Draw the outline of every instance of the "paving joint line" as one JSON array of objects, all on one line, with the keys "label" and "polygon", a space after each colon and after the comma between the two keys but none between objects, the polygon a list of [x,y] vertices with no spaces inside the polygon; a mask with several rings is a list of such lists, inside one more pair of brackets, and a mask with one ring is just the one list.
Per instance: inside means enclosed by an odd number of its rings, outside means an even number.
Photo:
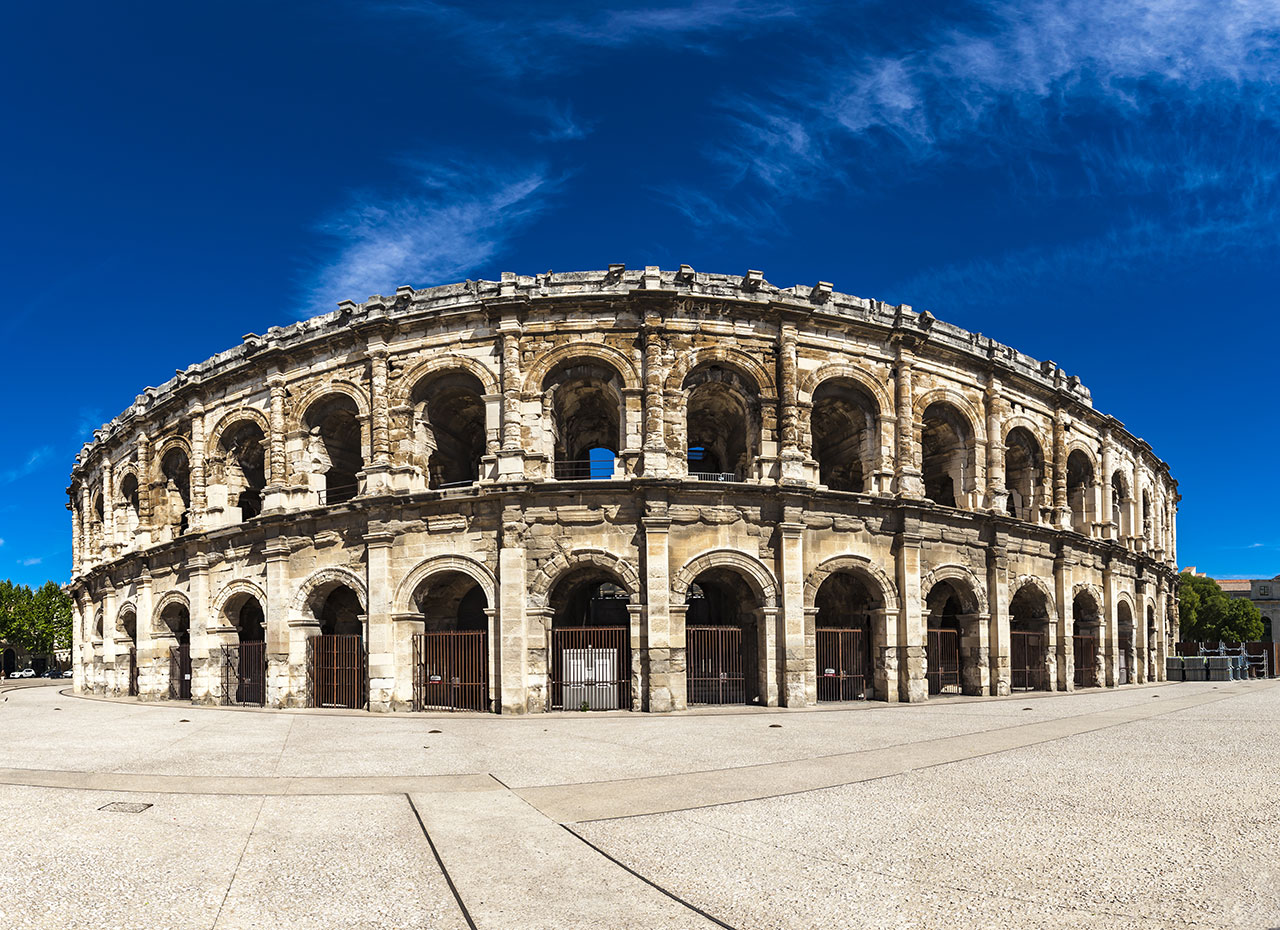
[{"label": "paving joint line", "polygon": [[410,794],[406,792],[404,795],[418,823],[442,874],[470,930],[479,930],[476,925],[451,876],[440,855]]}]

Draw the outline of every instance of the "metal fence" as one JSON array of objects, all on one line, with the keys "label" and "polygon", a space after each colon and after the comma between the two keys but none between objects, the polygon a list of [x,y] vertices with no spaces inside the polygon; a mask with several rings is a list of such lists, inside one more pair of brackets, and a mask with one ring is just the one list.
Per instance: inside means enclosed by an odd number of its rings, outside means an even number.
[{"label": "metal fence", "polygon": [[1119,684],[1129,684],[1133,678],[1130,663],[1133,644],[1131,636],[1120,636],[1118,643],[1117,670],[1117,680]]},{"label": "metal fence", "polygon": [[191,700],[191,674],[192,670],[189,644],[181,644],[170,647],[169,699],[174,700]]},{"label": "metal fence", "polygon": [[743,629],[732,626],[692,626],[687,628],[687,700],[689,704],[745,704],[747,700],[747,684],[744,671]]},{"label": "metal fence", "polygon": [[1098,652],[1098,637],[1075,635],[1073,639],[1074,664],[1074,685],[1079,688],[1099,686],[1096,663]]},{"label": "metal fence", "polygon": [[817,695],[820,702],[863,700],[867,698],[870,666],[869,636],[862,629],[830,628],[817,628],[816,633],[817,680]]},{"label": "metal fence", "polygon": [[484,711],[490,710],[487,639],[486,631],[435,631],[415,635],[413,639],[414,667],[413,709],[419,711],[428,709]]},{"label": "metal fence", "polygon": [[1010,648],[1011,690],[1045,690],[1047,686],[1046,670],[1047,636],[1042,633],[1013,631],[1011,635]]},{"label": "metal fence", "polygon": [[961,667],[959,649],[959,632],[952,629],[928,629],[927,634],[926,652],[928,693],[933,694],[960,694],[962,690],[961,683]]},{"label": "metal fence", "polygon": [[130,648],[128,657],[129,663],[128,688],[127,692],[129,696],[137,696],[139,693],[139,674],[137,660],[137,653],[136,648]]},{"label": "metal fence", "polygon": [[574,710],[591,710],[632,709],[631,659],[629,631],[626,627],[581,627],[551,630],[551,685],[550,704],[553,709]]},{"label": "metal fence", "polygon": [[266,642],[258,641],[222,646],[222,700],[224,704],[256,705],[266,706],[266,679],[267,673]]},{"label": "metal fence", "polygon": [[367,658],[361,636],[357,634],[328,634],[312,637],[307,642],[307,702],[309,707],[340,707],[359,709],[365,705],[367,698]]}]

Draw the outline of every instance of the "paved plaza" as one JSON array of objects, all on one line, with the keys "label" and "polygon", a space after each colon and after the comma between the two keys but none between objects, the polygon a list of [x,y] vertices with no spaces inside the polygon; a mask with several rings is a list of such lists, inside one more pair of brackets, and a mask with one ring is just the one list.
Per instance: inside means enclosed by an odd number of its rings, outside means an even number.
[{"label": "paved plaza", "polygon": [[[1280,690],[1275,682],[1183,683],[1011,698],[647,716],[575,713],[521,717],[257,711],[76,698],[58,685],[12,689],[0,695],[0,913],[7,927],[92,928],[695,928],[1280,927]],[[103,809],[115,801],[151,806],[137,813]]]}]

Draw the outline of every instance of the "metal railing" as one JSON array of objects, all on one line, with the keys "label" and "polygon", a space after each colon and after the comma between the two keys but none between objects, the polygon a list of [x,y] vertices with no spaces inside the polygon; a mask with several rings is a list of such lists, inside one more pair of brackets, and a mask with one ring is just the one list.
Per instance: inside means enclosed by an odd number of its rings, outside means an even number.
[{"label": "metal railing", "polygon": [[363,707],[367,699],[367,658],[361,637],[356,634],[328,634],[307,639],[308,707],[342,707],[357,709]]},{"label": "metal railing", "polygon": [[174,700],[191,700],[191,679],[192,669],[189,643],[171,646],[170,654],[169,699]]},{"label": "metal railing", "polygon": [[1047,686],[1046,670],[1047,636],[1042,633],[1012,631],[1010,643],[1010,686],[1012,690],[1045,690]]},{"label": "metal railing", "polygon": [[714,472],[690,471],[688,476],[696,480],[720,482],[735,482],[740,480],[735,473]]},{"label": "metal railing", "polygon": [[414,635],[414,710],[422,711],[427,709],[485,711],[489,709],[487,633],[483,631],[434,631]]},{"label": "metal railing", "polygon": [[1074,685],[1079,688],[1099,686],[1097,671],[1098,637],[1077,635],[1073,637],[1074,667]]},{"label": "metal railing", "polygon": [[555,480],[606,480],[614,477],[614,461],[594,461],[589,460],[558,460],[554,462],[553,472]]},{"label": "metal railing", "polygon": [[222,674],[223,684],[222,703],[229,704],[266,706],[266,680],[267,674],[266,643],[262,641],[250,642],[222,646]]},{"label": "metal railing", "polygon": [[691,626],[686,628],[687,646],[687,703],[704,705],[747,704],[747,685],[744,673],[743,629],[733,626]]},{"label": "metal railing", "polygon": [[935,628],[927,630],[926,656],[927,660],[927,679],[929,694],[961,693],[961,667],[959,651],[959,634],[956,630]]},{"label": "metal railing", "polygon": [[591,710],[632,709],[631,655],[628,629],[624,627],[580,627],[552,630],[551,685],[550,705],[553,709],[576,710]]},{"label": "metal railing", "polygon": [[868,697],[867,681],[870,667],[869,637],[864,630],[841,628],[817,628],[816,633],[817,695],[819,702],[832,702],[864,700]]}]

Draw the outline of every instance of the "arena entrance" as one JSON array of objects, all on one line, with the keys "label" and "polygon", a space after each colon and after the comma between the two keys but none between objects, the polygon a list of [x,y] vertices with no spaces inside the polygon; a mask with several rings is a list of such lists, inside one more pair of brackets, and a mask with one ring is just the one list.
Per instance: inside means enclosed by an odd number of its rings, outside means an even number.
[{"label": "arena entrance", "polygon": [[222,645],[222,701],[229,704],[265,706],[267,668],[264,612],[258,600],[250,594],[240,594],[232,598],[224,609],[225,620],[236,627],[238,643]]},{"label": "arena entrance", "polygon": [[699,575],[688,589],[686,623],[686,680],[688,704],[724,705],[761,703],[760,664],[759,660],[761,632],[755,595],[745,581],[735,572],[725,569],[711,569]]},{"label": "arena entrance", "polygon": [[[129,645],[127,653],[124,657],[124,668],[117,662],[117,676],[122,669],[126,674],[126,695],[131,696],[138,696],[137,635],[136,613],[131,607],[121,613],[118,623],[121,630],[128,638]],[[42,673],[44,669],[37,669],[37,674]]]},{"label": "arena entrance", "polygon": [[602,569],[593,566],[573,573],[555,586],[549,601],[553,614],[550,644],[550,707],[562,710],[632,710],[632,669],[630,639],[629,595],[616,578]]},{"label": "arena entrance", "polygon": [[1117,622],[1118,646],[1116,680],[1121,685],[1131,683],[1134,679],[1133,645],[1134,625],[1131,608],[1127,602],[1120,601],[1117,608]]},{"label": "arena entrance", "polygon": [[926,645],[926,675],[929,695],[962,694],[960,638],[962,605],[959,597],[949,582],[943,581],[935,585],[926,599],[927,614]]},{"label": "arena entrance", "polygon": [[309,707],[335,707],[357,709],[364,707],[367,701],[367,656],[363,640],[363,611],[358,595],[349,587],[337,583],[325,594],[316,599],[315,616],[320,623],[321,633],[307,640],[307,694]]},{"label": "arena entrance", "polygon": [[837,702],[869,699],[873,691],[871,679],[871,613],[875,606],[865,584],[854,573],[838,571],[828,576],[822,583],[815,596],[816,617],[815,628],[817,697],[820,702]]},{"label": "arena entrance", "polygon": [[1047,670],[1049,617],[1047,601],[1043,592],[1033,584],[1025,584],[1010,601],[1010,688],[1016,691],[1049,690],[1049,681]]},{"label": "arena entrance", "polygon": [[1099,687],[1101,683],[1098,674],[1098,661],[1101,625],[1101,615],[1095,598],[1087,592],[1082,592],[1073,599],[1073,626],[1074,684],[1076,688]]},{"label": "arena entrance", "polygon": [[488,711],[494,706],[490,694],[488,635],[488,602],[482,587],[467,574],[455,571],[435,573],[422,581],[412,598],[424,617],[424,631],[413,636],[413,710]]},{"label": "arena entrance", "polygon": [[11,648],[5,648],[3,655],[3,672],[6,679],[10,677],[17,668],[17,660],[16,651]]},{"label": "arena entrance", "polygon": [[189,636],[189,612],[186,605],[172,601],[161,613],[161,625],[176,641],[169,651],[169,699],[174,700],[190,700],[192,669]]}]

